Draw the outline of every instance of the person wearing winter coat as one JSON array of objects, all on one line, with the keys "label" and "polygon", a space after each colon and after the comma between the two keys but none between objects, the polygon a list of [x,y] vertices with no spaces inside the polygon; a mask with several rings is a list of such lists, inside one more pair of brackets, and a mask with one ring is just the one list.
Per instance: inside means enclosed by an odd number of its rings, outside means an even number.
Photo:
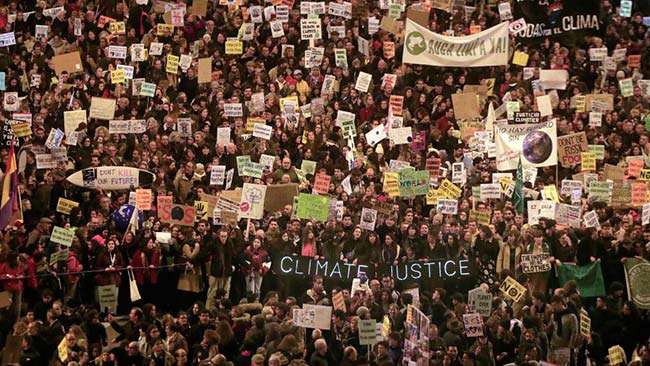
[{"label": "person wearing winter coat", "polygon": [[259,296],[263,277],[268,271],[270,267],[264,264],[270,261],[270,257],[266,249],[262,248],[262,237],[255,237],[252,244],[247,247],[244,252],[244,259],[247,265],[243,269],[246,275],[247,290]]},{"label": "person wearing winter coat", "polygon": [[558,363],[564,363],[560,354],[565,353],[567,348],[572,349],[579,346],[579,330],[577,317],[567,307],[562,296],[556,295],[551,298],[550,303],[553,309],[553,313],[550,324],[548,326],[547,330],[550,340],[550,346],[548,358],[549,362]]},{"label": "person wearing winter coat", "polygon": [[120,252],[116,249],[116,243],[112,239],[107,241],[105,248],[106,249],[101,251],[96,260],[95,267],[96,270],[102,270],[105,272],[98,273],[95,277],[95,281],[98,286],[113,285],[117,286],[119,288],[121,281],[119,270],[125,267],[125,262]]},{"label": "person wearing winter coat", "polygon": [[131,266],[134,267],[133,272],[136,282],[139,287],[142,296],[145,302],[151,301],[155,295],[155,290],[158,283],[158,268],[160,264],[161,255],[157,244],[153,238],[149,238],[144,246],[136,251],[131,261]]}]

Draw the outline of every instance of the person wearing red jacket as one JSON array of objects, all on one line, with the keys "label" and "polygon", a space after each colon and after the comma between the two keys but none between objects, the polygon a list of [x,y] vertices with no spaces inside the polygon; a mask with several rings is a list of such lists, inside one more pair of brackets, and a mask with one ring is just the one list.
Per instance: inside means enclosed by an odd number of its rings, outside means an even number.
[{"label": "person wearing red jacket", "polygon": [[18,253],[14,252],[10,252],[7,256],[6,262],[0,263],[0,283],[2,284],[2,288],[10,294],[14,307],[15,314],[20,318],[20,312],[22,305],[23,279],[25,270],[23,265],[20,262]]},{"label": "person wearing red jacket", "polygon": [[119,270],[124,268],[125,262],[120,252],[116,248],[116,244],[115,240],[111,239],[107,241],[106,245],[97,257],[96,262],[95,269],[106,271],[95,275],[95,281],[98,286],[114,285],[119,288],[121,281]]},{"label": "person wearing red jacket", "polygon": [[[144,246],[136,250],[131,261],[136,282],[139,287],[143,301],[148,302],[153,300],[152,298],[155,294],[155,288],[158,282],[158,267],[160,266],[161,254],[157,244],[154,238],[149,238]],[[143,269],[144,267],[148,267],[148,269]]]},{"label": "person wearing red jacket", "polygon": [[246,274],[247,290],[259,296],[260,294],[260,290],[263,277],[268,271],[269,267],[264,265],[264,263],[270,261],[269,252],[262,247],[262,237],[255,237],[252,244],[247,247],[244,252],[244,258],[248,265],[243,268]]},{"label": "person wearing red jacket", "polygon": [[[79,259],[78,251],[80,250],[79,245],[78,239],[75,239],[75,242],[69,251],[66,268],[68,273],[82,272],[84,268],[83,265]],[[67,284],[66,299],[68,300],[77,298],[77,286],[80,276],[79,274],[69,274],[67,277]]]}]

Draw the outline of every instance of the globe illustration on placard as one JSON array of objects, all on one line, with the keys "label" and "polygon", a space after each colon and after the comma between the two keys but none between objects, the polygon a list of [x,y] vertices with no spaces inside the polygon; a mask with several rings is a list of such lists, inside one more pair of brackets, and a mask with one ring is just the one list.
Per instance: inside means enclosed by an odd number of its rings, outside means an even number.
[{"label": "globe illustration on placard", "polygon": [[547,160],[551,155],[553,148],[553,143],[551,137],[545,132],[537,130],[538,131],[533,131],[526,135],[523,142],[523,155],[528,161],[534,164],[539,164]]},{"label": "globe illustration on placard", "polygon": [[411,54],[416,55],[420,54],[426,50],[426,44],[423,36],[419,32],[415,31],[409,33],[406,39],[406,45],[407,49]]}]

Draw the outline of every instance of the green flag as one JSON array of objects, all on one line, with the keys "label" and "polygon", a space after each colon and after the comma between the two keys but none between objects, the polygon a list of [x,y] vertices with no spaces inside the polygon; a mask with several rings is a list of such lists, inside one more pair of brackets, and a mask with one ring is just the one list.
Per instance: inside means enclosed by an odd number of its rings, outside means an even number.
[{"label": "green flag", "polygon": [[567,281],[576,280],[581,297],[589,297],[602,296],[606,295],[604,282],[600,262],[595,262],[583,266],[579,266],[572,264],[563,263],[558,268],[558,277],[561,285],[564,285]]},{"label": "green flag", "polygon": [[627,258],[624,263],[628,296],[640,309],[650,309],[650,264],[647,260],[635,258]]},{"label": "green flag", "polygon": [[524,211],[524,206],[523,183],[523,170],[522,166],[521,157],[519,157],[517,173],[514,191],[512,195],[512,202],[514,206],[517,213],[522,215]]}]

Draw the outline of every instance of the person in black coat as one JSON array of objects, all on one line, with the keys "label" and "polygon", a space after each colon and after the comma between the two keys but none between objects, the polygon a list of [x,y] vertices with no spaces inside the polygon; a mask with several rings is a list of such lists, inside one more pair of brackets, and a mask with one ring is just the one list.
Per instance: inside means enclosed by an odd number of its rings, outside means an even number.
[{"label": "person in black coat", "polygon": [[207,248],[207,251],[201,251],[200,258],[207,258],[212,255],[211,265],[209,271],[210,276],[209,281],[209,287],[206,302],[206,308],[211,309],[214,305],[216,292],[219,288],[226,290],[226,297],[229,297],[230,287],[230,283],[232,275],[232,267],[233,245],[227,229],[222,229],[217,233],[213,233],[205,238],[200,248]]},{"label": "person in black coat", "polygon": [[41,358],[40,353],[36,349],[32,347],[32,336],[25,336],[22,341],[22,346],[23,352],[19,359],[19,364],[22,366],[37,366],[41,365]]}]

